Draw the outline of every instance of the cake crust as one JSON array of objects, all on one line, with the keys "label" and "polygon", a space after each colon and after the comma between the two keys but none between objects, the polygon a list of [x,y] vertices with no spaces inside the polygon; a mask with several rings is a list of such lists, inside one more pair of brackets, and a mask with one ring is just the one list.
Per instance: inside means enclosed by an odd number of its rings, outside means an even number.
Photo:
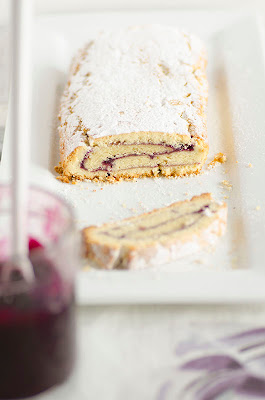
[{"label": "cake crust", "polygon": [[157,176],[161,174],[167,176],[180,176],[199,172],[206,159],[208,152],[205,109],[207,104],[206,53],[202,42],[192,35],[171,27],[156,25],[146,25],[127,28],[109,32],[103,32],[79,51],[72,64],[68,83],[62,98],[59,118],[61,123],[59,129],[61,158],[60,171],[63,176],[72,179],[95,179],[111,181],[146,176]]}]

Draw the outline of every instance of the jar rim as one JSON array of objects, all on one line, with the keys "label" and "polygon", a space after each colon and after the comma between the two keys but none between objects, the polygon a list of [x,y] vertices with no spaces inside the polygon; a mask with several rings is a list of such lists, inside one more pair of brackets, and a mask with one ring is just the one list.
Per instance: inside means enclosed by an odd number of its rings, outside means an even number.
[{"label": "jar rim", "polygon": [[[60,207],[63,207],[64,211],[66,211],[66,224],[65,229],[58,233],[58,237],[54,241],[52,240],[45,244],[44,249],[35,249],[33,250],[36,255],[39,253],[46,251],[43,253],[48,255],[51,253],[67,238],[67,236],[73,232],[75,228],[74,219],[74,215],[72,207],[59,195],[53,192],[35,185],[29,185],[29,193],[33,192],[43,194],[58,201]],[[25,285],[25,281],[13,281],[8,284],[12,292],[15,291],[16,292],[21,290],[26,291],[31,289],[32,285],[26,284]],[[1,190],[8,190],[12,187],[10,184],[6,184],[0,183],[0,196],[1,194]],[[14,255],[10,254],[5,262],[4,259],[3,264],[10,261]],[[1,289],[4,289],[5,283],[0,282],[0,297],[1,295]],[[0,210],[0,216],[1,214],[1,208]]]}]

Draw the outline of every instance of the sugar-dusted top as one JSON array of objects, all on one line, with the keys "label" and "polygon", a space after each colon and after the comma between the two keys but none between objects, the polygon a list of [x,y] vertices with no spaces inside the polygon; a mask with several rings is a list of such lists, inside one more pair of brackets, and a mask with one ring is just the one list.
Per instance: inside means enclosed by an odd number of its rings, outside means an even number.
[{"label": "sugar-dusted top", "polygon": [[70,79],[63,96],[60,115],[63,127],[61,133],[66,141],[66,153],[70,153],[75,147],[84,141],[88,143],[93,138],[98,138],[109,135],[143,131],[174,133],[190,135],[190,126],[194,135],[204,137],[205,131],[204,119],[201,112],[206,102],[207,90],[204,67],[205,51],[201,41],[192,35],[168,26],[154,25],[137,26],[106,32],[101,32],[95,40],[89,43],[80,51],[72,63]]}]

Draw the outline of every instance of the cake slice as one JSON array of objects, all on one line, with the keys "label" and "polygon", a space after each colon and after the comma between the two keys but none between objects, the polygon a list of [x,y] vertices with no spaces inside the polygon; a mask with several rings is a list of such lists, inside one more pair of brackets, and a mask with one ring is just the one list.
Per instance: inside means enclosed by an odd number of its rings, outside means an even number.
[{"label": "cake slice", "polygon": [[95,40],[91,41],[77,54],[72,63],[69,80],[62,98],[59,117],[61,124],[59,128],[61,161],[57,170],[62,176],[62,180],[77,179],[91,179],[109,181],[147,176],[181,176],[199,172],[206,159],[208,151],[205,110],[207,102],[206,53],[203,45],[199,39],[174,27],[155,25],[148,25],[125,28],[114,31],[100,33]]},{"label": "cake slice", "polygon": [[224,233],[227,215],[227,207],[225,203],[214,202],[210,194],[206,193],[186,201],[177,202],[167,207],[114,223],[105,224],[99,227],[93,226],[83,229],[83,235],[88,259],[93,260],[98,266],[108,269],[123,268],[127,269],[142,268],[151,265],[163,264],[194,253],[206,246],[213,245],[218,237]]}]

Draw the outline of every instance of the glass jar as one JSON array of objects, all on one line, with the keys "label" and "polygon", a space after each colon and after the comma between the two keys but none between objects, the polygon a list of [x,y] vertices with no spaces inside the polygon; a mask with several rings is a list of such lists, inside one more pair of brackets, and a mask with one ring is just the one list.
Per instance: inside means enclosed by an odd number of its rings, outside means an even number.
[{"label": "glass jar", "polygon": [[12,258],[11,250],[10,187],[6,185],[0,185],[0,353],[1,357],[0,368],[0,399],[6,399],[26,397],[36,394],[64,381],[71,372],[75,357],[75,324],[74,279],[79,265],[80,247],[79,237],[75,229],[71,209],[60,198],[44,190],[34,187],[29,190],[28,222],[29,256],[34,272],[34,281],[27,281],[21,272],[19,265],[20,260]]}]

